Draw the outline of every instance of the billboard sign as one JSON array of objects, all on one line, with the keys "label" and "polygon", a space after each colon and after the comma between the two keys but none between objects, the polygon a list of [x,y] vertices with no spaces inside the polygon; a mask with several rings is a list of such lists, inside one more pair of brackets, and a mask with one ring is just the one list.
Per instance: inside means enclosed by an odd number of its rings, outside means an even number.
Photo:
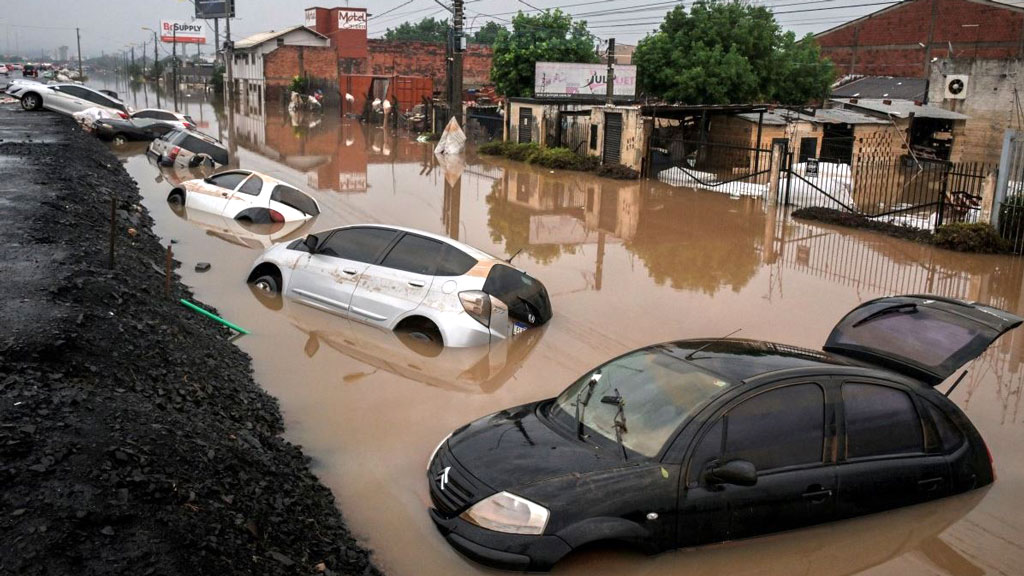
[{"label": "billboard sign", "polygon": [[201,22],[171,21],[165,20],[160,23],[160,31],[161,41],[165,43],[179,43],[202,44],[206,44],[206,36],[204,26]]},{"label": "billboard sign", "polygon": [[194,0],[196,19],[205,19],[235,17],[235,12],[234,0]]},{"label": "billboard sign", "polygon": [[310,8],[305,10],[305,20],[304,24],[307,28],[315,29],[316,25],[316,8]]},{"label": "billboard sign", "polygon": [[367,30],[367,13],[362,10],[354,10],[338,9],[338,30]]},{"label": "billboard sign", "polygon": [[[534,96],[539,97],[568,98],[602,98],[606,96],[607,76],[607,65],[599,63],[593,64],[537,62],[535,66],[535,83]],[[637,67],[633,65],[614,65],[614,97],[619,98],[634,98],[636,94]]]}]

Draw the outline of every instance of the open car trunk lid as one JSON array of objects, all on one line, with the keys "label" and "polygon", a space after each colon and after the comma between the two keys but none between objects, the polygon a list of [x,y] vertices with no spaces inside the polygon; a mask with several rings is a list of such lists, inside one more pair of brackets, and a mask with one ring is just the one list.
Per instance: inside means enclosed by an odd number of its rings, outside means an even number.
[{"label": "open car trunk lid", "polygon": [[491,268],[483,287],[483,291],[500,300],[508,307],[508,313],[510,320],[524,323],[529,327],[539,326],[547,322],[552,316],[551,306],[548,294],[543,284],[538,280],[512,267],[501,264],[495,264]]},{"label": "open car trunk lid", "polygon": [[968,362],[983,353],[1000,335],[1022,324],[1024,319],[999,309],[980,304],[923,295],[906,295],[876,299],[862,304],[849,313],[835,326],[824,347],[825,351],[845,356],[883,367],[935,387]]}]

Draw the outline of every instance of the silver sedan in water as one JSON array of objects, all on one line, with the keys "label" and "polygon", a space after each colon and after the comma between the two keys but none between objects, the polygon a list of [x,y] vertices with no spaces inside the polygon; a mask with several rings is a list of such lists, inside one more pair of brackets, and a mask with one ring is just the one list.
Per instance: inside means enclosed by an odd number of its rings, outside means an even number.
[{"label": "silver sedan in water", "polygon": [[289,243],[276,245],[257,259],[247,280],[267,292],[278,292],[295,301],[326,312],[385,329],[403,331],[421,339],[434,341],[450,347],[468,347],[508,339],[524,331],[544,324],[551,316],[551,307],[547,291],[541,282],[502,260],[452,239],[422,231],[392,226],[368,224],[343,227],[307,236]]}]

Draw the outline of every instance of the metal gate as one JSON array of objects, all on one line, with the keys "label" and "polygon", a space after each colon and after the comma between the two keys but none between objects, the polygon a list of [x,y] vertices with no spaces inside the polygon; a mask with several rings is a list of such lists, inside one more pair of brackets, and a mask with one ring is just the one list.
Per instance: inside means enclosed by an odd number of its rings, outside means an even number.
[{"label": "metal gate", "polygon": [[604,155],[603,163],[606,165],[620,164],[621,141],[622,135],[622,115],[619,113],[605,113],[605,134],[603,151]]},{"label": "metal gate", "polygon": [[520,108],[519,114],[518,135],[518,143],[528,143],[532,141],[532,128],[533,124],[532,109],[523,107],[525,108]]},{"label": "metal gate", "polygon": [[1002,237],[1012,242],[1016,253],[1024,252],[1024,132],[1013,130],[1007,130],[1004,135],[1003,147],[1000,162],[993,218],[993,222]]}]

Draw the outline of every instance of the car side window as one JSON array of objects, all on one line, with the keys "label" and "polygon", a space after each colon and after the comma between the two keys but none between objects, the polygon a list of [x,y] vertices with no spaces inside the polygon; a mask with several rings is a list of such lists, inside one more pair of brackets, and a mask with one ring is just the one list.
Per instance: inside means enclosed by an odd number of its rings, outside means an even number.
[{"label": "car side window", "polygon": [[431,275],[444,245],[441,242],[412,234],[406,234],[402,238],[388,254],[381,264],[382,266],[417,274]]},{"label": "car side window", "polygon": [[380,254],[394,238],[396,231],[379,228],[353,228],[340,230],[332,234],[317,250],[318,255],[329,256],[369,263],[374,262]]},{"label": "car side window", "polygon": [[151,119],[156,117],[149,111],[140,111],[133,115],[132,118],[139,119]]},{"label": "car side window", "polygon": [[846,459],[917,453],[923,452],[923,431],[918,414],[910,397],[906,392],[892,387],[863,383],[847,382],[842,385],[842,396],[845,413],[846,447]]},{"label": "car side window", "polygon": [[261,192],[263,187],[263,183],[262,179],[255,175],[251,175],[239,188],[238,191],[253,196],[258,196]]},{"label": "car side window", "polygon": [[688,478],[691,486],[696,486],[700,480],[702,474],[712,462],[718,460],[723,451],[724,425],[725,419],[723,415],[701,439],[691,457]]},{"label": "car side window", "polygon": [[164,120],[174,121],[178,119],[172,114],[168,112],[155,112],[153,117]]},{"label": "car side window", "polygon": [[806,383],[786,386],[767,391],[750,398],[729,411],[725,417],[725,438],[722,462],[738,459],[750,461],[760,471],[822,462],[824,435],[824,392],[818,384]]},{"label": "car side window", "polygon": [[959,447],[964,442],[964,437],[961,431],[948,416],[945,412],[929,401],[922,402],[935,426],[938,437],[938,443],[942,452],[949,452]]},{"label": "car side window", "polygon": [[248,176],[248,174],[235,172],[217,174],[209,178],[210,182],[215,185],[222,188],[233,190]]},{"label": "car side window", "polygon": [[439,276],[459,276],[468,272],[471,268],[477,264],[477,260],[464,252],[453,246],[445,244],[434,275]]}]

